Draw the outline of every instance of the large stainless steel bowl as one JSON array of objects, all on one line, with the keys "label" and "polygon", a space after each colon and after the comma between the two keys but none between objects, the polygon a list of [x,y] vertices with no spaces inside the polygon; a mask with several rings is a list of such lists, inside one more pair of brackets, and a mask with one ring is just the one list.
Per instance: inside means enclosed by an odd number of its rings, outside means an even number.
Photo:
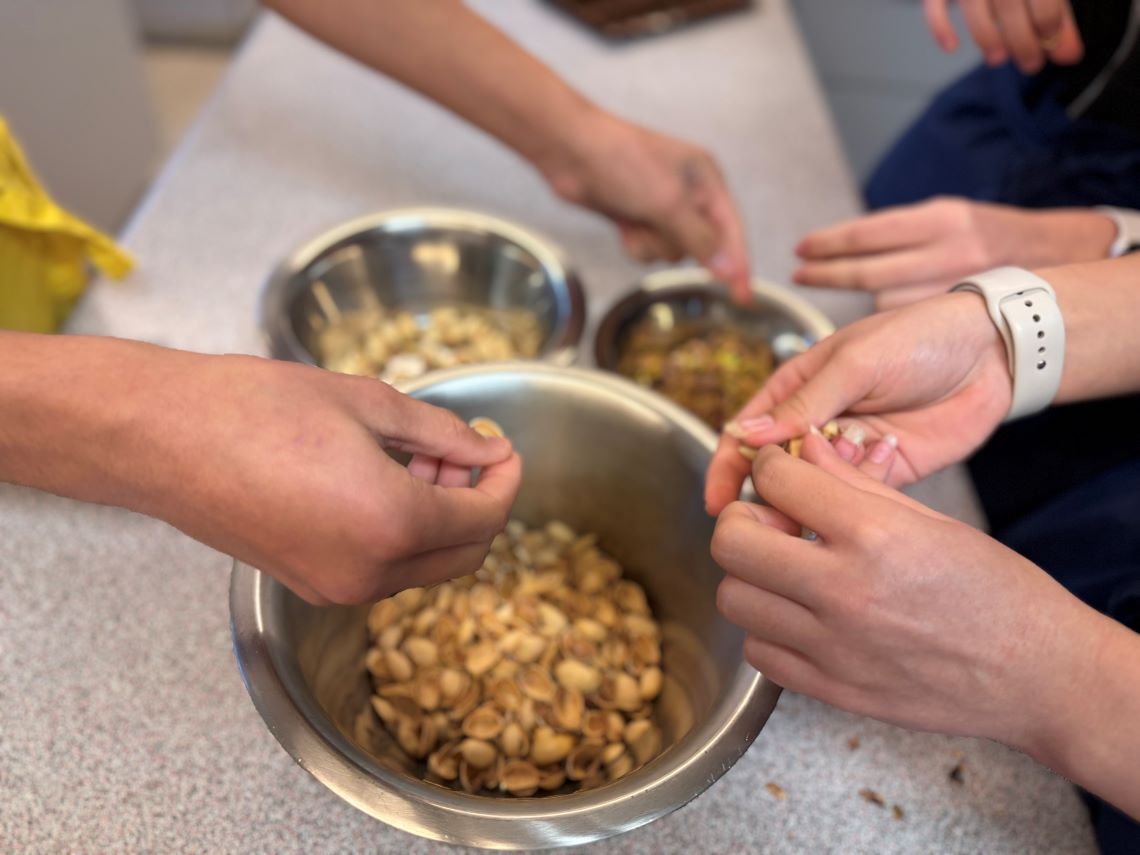
[{"label": "large stainless steel bowl", "polygon": [[731,301],[726,287],[718,283],[704,270],[697,268],[677,268],[650,274],[607,312],[599,326],[595,339],[595,359],[598,367],[617,372],[628,332],[633,324],[645,318],[665,331],[682,322],[696,329],[734,327],[769,341],[778,361],[790,358],[833,332],[834,326],[827,317],[788,288],[757,279],[752,280],[753,303],[743,307]]},{"label": "large stainless steel bowl", "polygon": [[610,785],[585,792],[520,799],[471,795],[423,782],[421,766],[376,749],[388,735],[374,725],[359,733],[358,713],[366,707],[369,689],[364,667],[367,606],[313,608],[255,569],[235,563],[231,587],[232,626],[237,660],[250,695],[274,735],[299,764],[354,806],[396,827],[437,840],[502,849],[536,848],[583,843],[634,829],[687,803],[724,774],[756,738],[777,700],[779,690],[742,659],[743,633],[719,616],[714,599],[722,574],[708,554],[713,522],[703,510],[702,483],[717,438],[708,427],[664,399],[612,374],[528,363],[515,363],[435,373],[406,387],[414,396],[457,412],[462,417],[487,416],[502,424],[525,460],[525,474],[514,514],[532,525],[558,517],[580,530],[600,533],[600,542],[646,590],[663,627],[664,666],[668,676],[657,713],[668,749],[644,767]]},{"label": "large stainless steel bowl", "polygon": [[553,244],[513,223],[470,211],[441,208],[417,208],[373,214],[345,223],[313,239],[280,264],[264,286],[260,307],[261,324],[273,357],[318,365],[315,336],[339,315],[357,310],[382,307],[424,312],[437,305],[458,304],[529,310],[537,319],[544,337],[539,357],[561,364],[569,364],[575,357],[585,318],[584,294],[577,276]]}]

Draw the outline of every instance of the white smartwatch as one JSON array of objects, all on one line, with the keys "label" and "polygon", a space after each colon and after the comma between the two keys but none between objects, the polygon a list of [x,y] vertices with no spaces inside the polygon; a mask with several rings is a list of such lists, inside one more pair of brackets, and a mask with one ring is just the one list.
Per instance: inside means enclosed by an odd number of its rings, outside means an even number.
[{"label": "white smartwatch", "polygon": [[1109,249],[1109,257],[1116,258],[1135,251],[1140,251],[1140,211],[1131,210],[1108,206],[1100,206],[1095,209],[1110,218],[1116,226],[1116,237]]},{"label": "white smartwatch", "polygon": [[1011,407],[1005,421],[1011,421],[1043,410],[1051,404],[1060,386],[1065,350],[1065,334],[1063,321],[1052,287],[1043,279],[1021,268],[1002,267],[979,274],[954,286],[953,291],[974,291],[984,298],[988,312],[1004,341],[1013,383]]}]

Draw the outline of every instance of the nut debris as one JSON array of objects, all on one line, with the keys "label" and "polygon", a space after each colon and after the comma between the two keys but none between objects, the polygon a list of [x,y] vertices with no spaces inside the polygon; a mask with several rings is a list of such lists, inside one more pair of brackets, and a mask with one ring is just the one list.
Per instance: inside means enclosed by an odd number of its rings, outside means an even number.
[{"label": "nut debris", "polygon": [[765,789],[772,795],[775,800],[780,801],[784,801],[786,798],[786,791],[778,784],[774,782],[770,782],[765,785]]},{"label": "nut debris", "polygon": [[496,539],[481,569],[474,574],[429,588],[408,589],[373,605],[367,621],[371,644],[362,661],[375,691],[362,715],[365,732],[382,724],[405,755],[424,762],[428,780],[458,787],[472,794],[491,790],[525,798],[548,792],[593,788],[622,778],[660,754],[664,737],[653,709],[668,676],[662,665],[660,629],[642,586],[623,577],[621,566],[598,548],[595,535],[580,535],[560,520],[532,530],[514,519]]}]

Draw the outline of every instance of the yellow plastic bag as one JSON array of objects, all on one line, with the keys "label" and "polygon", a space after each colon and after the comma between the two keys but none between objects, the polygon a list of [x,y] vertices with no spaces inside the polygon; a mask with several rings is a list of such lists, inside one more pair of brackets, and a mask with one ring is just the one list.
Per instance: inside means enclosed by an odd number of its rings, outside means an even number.
[{"label": "yellow plastic bag", "polygon": [[89,276],[89,262],[107,275],[117,279],[128,274],[133,265],[132,259],[109,238],[57,206],[36,179],[4,120],[0,116],[0,328],[40,332],[57,331],[86,286]]}]

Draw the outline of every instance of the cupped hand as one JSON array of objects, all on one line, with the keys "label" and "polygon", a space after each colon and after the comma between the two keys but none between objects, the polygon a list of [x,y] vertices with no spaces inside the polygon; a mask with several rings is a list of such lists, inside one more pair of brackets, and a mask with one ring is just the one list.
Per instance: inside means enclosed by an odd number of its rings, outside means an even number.
[{"label": "cupped hand", "polygon": [[739,450],[741,443],[757,447],[801,436],[839,416],[855,420],[864,436],[876,441],[893,434],[899,449],[888,478],[892,485],[907,484],[966,457],[988,437],[1008,411],[1011,398],[1011,380],[1003,344],[979,296],[969,293],[952,293],[864,319],[842,329],[781,366],[725,430],[706,478],[705,499],[707,511],[715,516],[736,499],[751,467]]},{"label": "cupped hand", "polygon": [[563,198],[607,216],[617,224],[625,250],[638,261],[677,260],[690,255],[730,286],[731,293],[740,303],[751,300],[749,263],[743,225],[737,208],[713,156],[699,147],[602,114],[585,127],[572,157],[543,170],[554,191]]},{"label": "cupped hand", "polygon": [[[206,356],[154,349],[147,357],[147,394],[140,396],[138,423],[142,430],[133,477],[142,482],[134,508],[162,518],[193,537],[266,571],[311,603],[350,603],[377,599],[406,587],[429,584],[478,569],[494,537],[505,525],[521,479],[521,462],[506,439],[481,437],[451,412],[406,397],[380,381],[251,357]],[[406,468],[388,455],[388,449],[414,455]],[[472,468],[481,470],[476,484],[471,484]]]},{"label": "cupped hand", "polygon": [[[1022,73],[1033,74],[1041,70],[1046,60],[1059,64],[1076,64],[1084,55],[1083,43],[1068,0],[958,0],[969,32],[988,65],[995,66],[1012,59]],[[959,40],[949,13],[950,0],[923,0],[929,28],[943,51],[952,52],[958,48]]]},{"label": "cupped hand", "polygon": [[[752,665],[780,685],[850,711],[914,729],[993,738],[1026,750],[1066,712],[1064,699],[1088,670],[1074,655],[1085,656],[1103,628],[1094,615],[1038,567],[977,530],[928,509],[843,462],[819,435],[806,438],[801,461],[774,448],[761,449],[752,472],[757,492],[771,507],[736,502],[719,517],[712,544],[713,556],[727,574],[718,591],[718,606],[727,619],[746,630],[745,656]],[[815,542],[799,538],[801,524],[817,532]]]},{"label": "cupped hand", "polygon": [[803,261],[793,278],[799,283],[811,286],[864,290],[874,293],[877,309],[885,310],[943,293],[964,277],[1000,266],[1042,267],[1105,259],[1115,236],[1115,224],[1105,215],[1094,210],[1076,208],[1034,211],[952,197],[941,197],[925,202],[883,210],[813,232],[802,239],[795,251]]}]

